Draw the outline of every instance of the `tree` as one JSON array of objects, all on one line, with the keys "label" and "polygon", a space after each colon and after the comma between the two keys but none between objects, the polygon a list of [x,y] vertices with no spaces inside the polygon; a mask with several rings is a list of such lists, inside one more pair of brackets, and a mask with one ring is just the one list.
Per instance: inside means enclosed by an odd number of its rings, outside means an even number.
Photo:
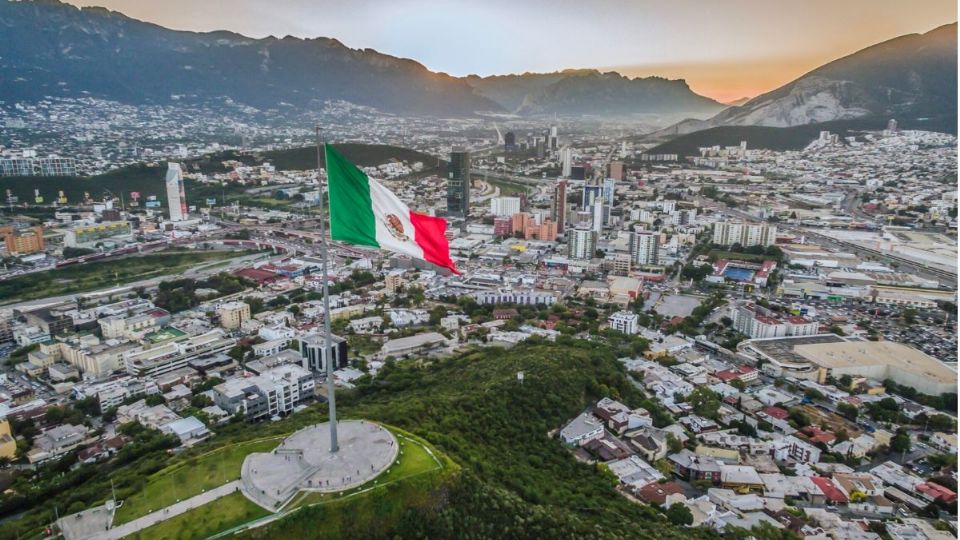
[{"label": "tree", "polygon": [[859,409],[855,406],[849,403],[844,402],[840,402],[836,408],[838,414],[851,421],[856,422],[857,418],[859,414]]},{"label": "tree", "polygon": [[668,449],[671,454],[675,454],[680,452],[683,448],[683,444],[676,436],[669,432],[666,437],[666,441]]},{"label": "tree", "polygon": [[891,452],[896,453],[905,453],[911,451],[911,440],[909,434],[903,431],[898,431],[896,435],[891,439],[890,448]]},{"label": "tree", "polygon": [[696,414],[705,418],[716,419],[721,402],[717,394],[705,386],[699,386],[688,396],[688,401],[693,408]]},{"label": "tree", "polygon": [[678,502],[671,505],[665,513],[668,519],[672,524],[677,525],[689,526],[693,524],[693,517],[689,508],[683,504]]}]

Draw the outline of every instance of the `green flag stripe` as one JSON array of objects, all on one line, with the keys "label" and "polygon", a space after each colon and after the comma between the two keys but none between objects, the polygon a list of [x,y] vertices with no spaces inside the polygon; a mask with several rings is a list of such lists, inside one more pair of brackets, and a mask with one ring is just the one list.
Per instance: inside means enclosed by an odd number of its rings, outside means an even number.
[{"label": "green flag stripe", "polygon": [[325,159],[328,178],[331,239],[353,244],[380,247],[376,239],[376,228],[367,176],[330,145],[325,144]]}]

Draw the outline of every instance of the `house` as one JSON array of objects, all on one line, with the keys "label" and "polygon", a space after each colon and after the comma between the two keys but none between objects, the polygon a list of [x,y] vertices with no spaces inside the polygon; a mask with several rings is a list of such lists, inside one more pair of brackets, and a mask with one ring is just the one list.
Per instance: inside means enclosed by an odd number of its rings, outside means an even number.
[{"label": "house", "polygon": [[78,425],[62,424],[44,431],[34,438],[34,446],[27,454],[28,461],[32,464],[38,463],[52,459],[57,459],[80,445],[86,440],[89,430],[86,426]]},{"label": "house", "polygon": [[819,462],[821,455],[821,450],[815,446],[796,437],[792,436],[786,436],[772,442],[774,459],[782,462],[791,461],[798,463],[815,463]]},{"label": "house", "polygon": [[124,435],[120,435],[110,438],[104,439],[82,449],[78,454],[78,460],[82,463],[88,464],[103,460],[113,456],[121,448],[133,439]]},{"label": "house", "polygon": [[634,491],[635,495],[641,500],[649,504],[656,504],[668,509],[672,504],[686,500],[683,489],[680,485],[674,482],[652,482]]},{"label": "house", "polygon": [[923,498],[933,501],[940,501],[947,504],[954,504],[957,500],[957,494],[948,488],[934,482],[925,482],[916,486],[916,492]]},{"label": "house", "polygon": [[763,487],[763,482],[755,469],[750,466],[724,464],[720,466],[720,480],[723,487],[738,490],[761,490]]},{"label": "house", "polygon": [[653,463],[663,458],[668,454],[667,433],[658,429],[648,426],[638,430],[630,431],[624,434],[624,438],[639,455],[648,462]]},{"label": "house", "polygon": [[716,422],[710,419],[696,415],[691,415],[680,418],[679,422],[696,434],[718,430],[719,426]]},{"label": "house", "polygon": [[607,422],[607,427],[619,434],[625,431],[635,429],[646,426],[652,426],[652,420],[648,411],[641,408],[631,410],[625,405],[617,401],[605,397],[598,402],[594,408],[593,415]]},{"label": "house", "polygon": [[638,489],[652,482],[656,482],[665,478],[658,470],[637,456],[631,456],[620,460],[612,462],[607,465],[610,471],[617,476],[622,484]]},{"label": "house", "polygon": [[675,474],[679,477],[688,481],[705,481],[717,484],[721,482],[721,466],[724,462],[711,458],[706,458],[695,454],[686,449],[682,449],[679,453],[669,455],[667,458],[672,464]]},{"label": "house", "polygon": [[581,446],[594,439],[602,437],[604,433],[603,422],[588,412],[582,413],[569,423],[561,430],[560,435],[561,440],[566,444],[571,445]]},{"label": "house", "polygon": [[829,478],[815,476],[809,478],[823,493],[827,505],[828,504],[847,504],[849,500],[846,494]]},{"label": "house", "polygon": [[582,447],[588,452],[602,462],[608,462],[623,459],[633,454],[632,450],[627,444],[606,433],[604,436],[587,441]]}]

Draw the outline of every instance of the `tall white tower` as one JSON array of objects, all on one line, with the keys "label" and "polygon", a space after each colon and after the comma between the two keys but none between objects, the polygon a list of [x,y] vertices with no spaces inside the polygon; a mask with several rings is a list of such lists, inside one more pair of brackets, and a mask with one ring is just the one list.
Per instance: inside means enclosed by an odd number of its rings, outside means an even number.
[{"label": "tall white tower", "polygon": [[188,215],[181,168],[180,163],[168,162],[168,168],[165,179],[168,201],[169,217],[171,222],[178,222],[187,219]]}]

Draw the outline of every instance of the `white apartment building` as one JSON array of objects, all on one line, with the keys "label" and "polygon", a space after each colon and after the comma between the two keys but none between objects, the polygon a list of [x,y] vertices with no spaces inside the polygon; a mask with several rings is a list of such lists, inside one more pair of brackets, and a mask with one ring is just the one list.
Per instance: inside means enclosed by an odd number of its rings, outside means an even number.
[{"label": "white apartment building", "polygon": [[490,205],[491,213],[496,217],[509,217],[521,211],[521,201],[519,197],[495,197],[490,199]]},{"label": "white apartment building", "polygon": [[659,234],[652,232],[630,232],[630,254],[632,263],[638,265],[655,265],[659,263]]},{"label": "white apartment building", "polygon": [[713,228],[713,243],[720,245],[740,244],[744,247],[757,246],[771,246],[776,242],[777,226],[760,223],[730,222],[716,222]]},{"label": "white apartment building", "polygon": [[596,231],[588,229],[577,228],[567,232],[568,236],[568,248],[567,252],[568,256],[575,259],[588,260],[593,258],[596,251],[596,248],[598,235]]},{"label": "white apartment building", "polygon": [[747,304],[742,306],[732,306],[730,310],[734,328],[741,333],[755,339],[814,335],[818,333],[819,323],[800,316],[779,317],[776,313],[754,304]]},{"label": "white apartment building", "polygon": [[608,322],[611,328],[625,334],[632,335],[636,334],[638,332],[639,322],[639,316],[635,313],[628,311],[620,311],[615,313],[608,318]]}]

